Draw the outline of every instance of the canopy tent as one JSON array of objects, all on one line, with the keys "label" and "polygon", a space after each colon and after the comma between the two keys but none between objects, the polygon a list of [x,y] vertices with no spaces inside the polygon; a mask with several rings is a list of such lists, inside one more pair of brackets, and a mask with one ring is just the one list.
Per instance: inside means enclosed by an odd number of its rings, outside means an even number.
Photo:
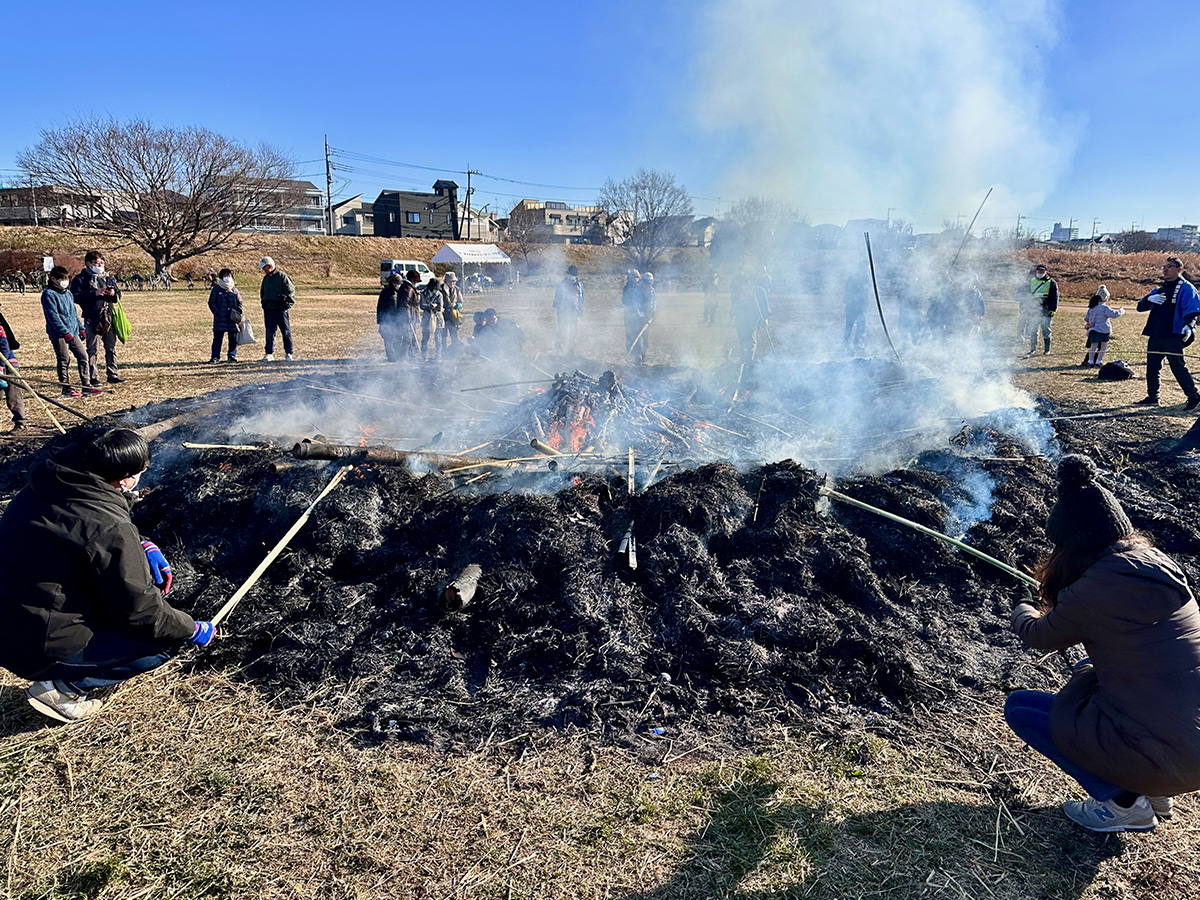
[{"label": "canopy tent", "polygon": [[487,285],[492,283],[492,279],[483,277],[481,273],[482,265],[511,265],[511,258],[494,244],[460,243],[449,242],[444,244],[432,258],[432,263],[459,266],[459,275],[466,282],[465,264],[476,264],[478,277],[476,289],[484,289]]},{"label": "canopy tent", "polygon": [[432,258],[433,263],[460,265],[467,263],[480,264],[510,264],[511,260],[496,244],[457,243],[446,243]]}]

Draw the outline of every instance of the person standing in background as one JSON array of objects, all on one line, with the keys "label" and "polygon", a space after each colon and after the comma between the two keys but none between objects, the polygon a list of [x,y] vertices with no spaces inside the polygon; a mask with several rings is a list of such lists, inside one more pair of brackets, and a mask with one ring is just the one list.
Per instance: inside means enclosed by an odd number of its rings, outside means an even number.
[{"label": "person standing in background", "polygon": [[461,347],[459,332],[459,326],[462,321],[462,306],[461,293],[457,286],[457,276],[453,271],[449,271],[444,275],[442,290],[444,300],[443,313],[446,341],[445,348],[453,347],[453,352],[457,352]]},{"label": "person standing in background", "polygon": [[213,326],[213,339],[209,363],[219,363],[223,340],[228,337],[228,361],[236,363],[237,340],[244,313],[243,302],[239,291],[235,284],[232,271],[224,267],[220,272],[211,289],[208,305],[214,317]]},{"label": "person standing in background", "polygon": [[393,271],[389,276],[378,297],[377,304],[377,325],[384,344],[385,354],[388,362],[395,362],[402,358],[404,346],[403,334],[407,327],[408,312],[399,294],[402,280],[399,274]]},{"label": "person standing in background", "polygon": [[272,257],[263,257],[257,267],[264,272],[260,290],[260,300],[264,315],[264,329],[266,333],[265,351],[263,361],[274,361],[273,353],[276,329],[281,332],[286,361],[294,360],[289,310],[295,305],[295,286],[288,275],[277,268]]},{"label": "person standing in background", "polygon": [[99,390],[91,388],[88,358],[83,343],[84,326],[80,320],[73,296],[69,290],[69,272],[64,266],[55,266],[49,274],[48,284],[41,294],[41,304],[45,319],[47,334],[55,350],[57,361],[57,373],[63,396],[75,398],[82,396],[82,392],[71,389],[69,379],[70,359],[73,354],[77,362],[81,383],[81,389],[95,393]]},{"label": "person standing in background", "polygon": [[70,282],[70,290],[82,311],[89,368],[89,378],[83,393],[99,393],[100,385],[98,363],[99,348],[102,342],[104,348],[107,382],[111,384],[124,383],[118,372],[116,351],[117,337],[111,326],[112,318],[111,304],[119,297],[114,282],[106,273],[104,256],[99,250],[91,250],[85,256],[85,268]]},{"label": "person standing in background", "polygon": [[553,306],[557,312],[557,329],[555,349],[559,353],[565,349],[568,354],[574,354],[576,332],[584,307],[584,288],[578,277],[578,268],[572,264],[567,270],[565,277],[556,289]]},{"label": "person standing in background", "polygon": [[1164,359],[1168,362],[1172,372],[1187,398],[1184,410],[1191,411],[1200,406],[1200,396],[1183,356],[1184,347],[1190,344],[1195,336],[1196,321],[1200,314],[1200,298],[1195,287],[1183,277],[1182,262],[1179,257],[1169,257],[1162,267],[1163,283],[1139,302],[1136,310],[1149,313],[1142,334],[1148,337],[1146,370],[1147,396],[1138,405],[1158,406],[1159,402],[1160,372]]},{"label": "person standing in background", "polygon": [[1034,317],[1030,332],[1030,345],[1029,356],[1037,352],[1037,341],[1039,330],[1044,340],[1043,355],[1050,354],[1052,320],[1058,308],[1059,294],[1056,281],[1050,277],[1046,265],[1036,265],[1033,276],[1026,287],[1028,294],[1031,313]]}]

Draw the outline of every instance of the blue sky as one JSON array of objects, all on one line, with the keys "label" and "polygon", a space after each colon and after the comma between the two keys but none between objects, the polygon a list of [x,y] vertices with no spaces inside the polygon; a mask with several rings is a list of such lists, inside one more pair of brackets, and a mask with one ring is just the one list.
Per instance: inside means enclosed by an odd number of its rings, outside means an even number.
[{"label": "blue sky", "polygon": [[1061,0],[848,0],[832,5],[811,0],[612,0],[602,3],[320,3],[297,0],[291,3],[55,3],[53,20],[31,3],[9,11],[6,30],[30,39],[8,42],[0,63],[5,128],[0,133],[0,179],[13,181],[16,153],[36,140],[38,130],[80,116],[144,117],[161,124],[202,125],[250,143],[270,142],[295,156],[301,174],[323,186],[322,135],[337,149],[335,193],[374,196],[382,187],[426,189],[440,173],[388,164],[384,160],[434,168],[464,184],[461,170],[477,168],[475,204],[508,210],[521,196],[589,203],[606,177],[620,178],[643,166],[673,172],[694,196],[698,213],[714,213],[750,192],[786,199],[818,222],[887,215],[888,209],[927,231],[960,214],[969,217],[988,188],[999,184],[978,226],[1012,227],[1018,212],[1035,232],[1074,217],[1086,235],[1097,217],[1102,231],[1200,221],[1196,166],[1200,119],[1184,105],[1197,73],[1190,37],[1200,31],[1200,3]]}]

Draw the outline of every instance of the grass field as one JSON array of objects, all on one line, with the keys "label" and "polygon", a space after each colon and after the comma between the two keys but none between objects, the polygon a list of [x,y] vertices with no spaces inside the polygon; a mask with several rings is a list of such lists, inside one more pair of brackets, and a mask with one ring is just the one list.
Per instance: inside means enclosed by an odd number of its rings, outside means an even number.
[{"label": "grass field", "polygon": [[[1183,798],[1177,818],[1150,835],[1098,837],[1070,827],[1056,806],[1074,787],[1010,735],[1000,719],[1001,694],[927,709],[905,728],[883,732],[864,719],[851,719],[836,734],[787,729],[745,735],[745,747],[734,752],[646,737],[640,747],[616,750],[580,733],[525,738],[455,756],[405,744],[364,746],[335,728],[321,696],[284,710],[233,674],[184,674],[173,664],[118,690],[105,714],[81,727],[49,728],[25,703],[16,679],[0,682],[0,883],[12,898],[584,898],[855,898],[859,897],[1188,898],[1200,893],[1200,864],[1191,798]],[[136,332],[121,357],[128,385],[75,405],[88,412],[119,410],[155,399],[196,395],[215,388],[383,360],[374,325],[374,291],[336,292],[303,287],[294,314],[298,361],[207,366],[211,330],[203,290],[133,295],[127,304]],[[1037,392],[1108,407],[1140,398],[1142,382],[1105,385],[1077,366],[1083,354],[1082,307],[1065,307],[1056,320],[1055,353],[1020,362],[1017,383]],[[735,346],[731,328],[700,324],[700,294],[664,293],[649,361],[715,366]],[[800,295],[777,299],[776,337],[793,348],[838,353],[841,307]],[[573,364],[553,356],[549,290],[524,288],[468,298],[471,309],[495,305],[530,331],[529,357],[549,369]],[[22,339],[21,368],[40,385],[54,377],[35,296],[9,297],[3,309]],[[583,336],[587,358],[616,361],[624,355],[619,301],[614,291],[592,293]],[[1111,358],[1138,359],[1141,316],[1119,319]],[[986,323],[1003,334],[1015,331],[1012,303],[990,303]],[[1193,419],[1163,408],[1163,428],[1183,431]],[[42,436],[49,420],[31,402],[30,413]],[[354,684],[328,684],[329,695],[355,690]],[[1182,399],[1168,377],[1164,397]]]}]

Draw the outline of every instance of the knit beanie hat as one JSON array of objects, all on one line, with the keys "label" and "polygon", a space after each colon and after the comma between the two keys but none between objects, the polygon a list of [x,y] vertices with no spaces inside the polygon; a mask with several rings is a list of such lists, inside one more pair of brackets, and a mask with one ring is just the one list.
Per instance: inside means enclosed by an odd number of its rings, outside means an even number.
[{"label": "knit beanie hat", "polygon": [[1061,459],[1058,471],[1058,498],[1051,510],[1046,524],[1046,536],[1058,547],[1066,546],[1082,552],[1097,551],[1132,533],[1134,529],[1118,500],[1099,480],[1099,471],[1092,459],[1079,455],[1067,455]]}]

